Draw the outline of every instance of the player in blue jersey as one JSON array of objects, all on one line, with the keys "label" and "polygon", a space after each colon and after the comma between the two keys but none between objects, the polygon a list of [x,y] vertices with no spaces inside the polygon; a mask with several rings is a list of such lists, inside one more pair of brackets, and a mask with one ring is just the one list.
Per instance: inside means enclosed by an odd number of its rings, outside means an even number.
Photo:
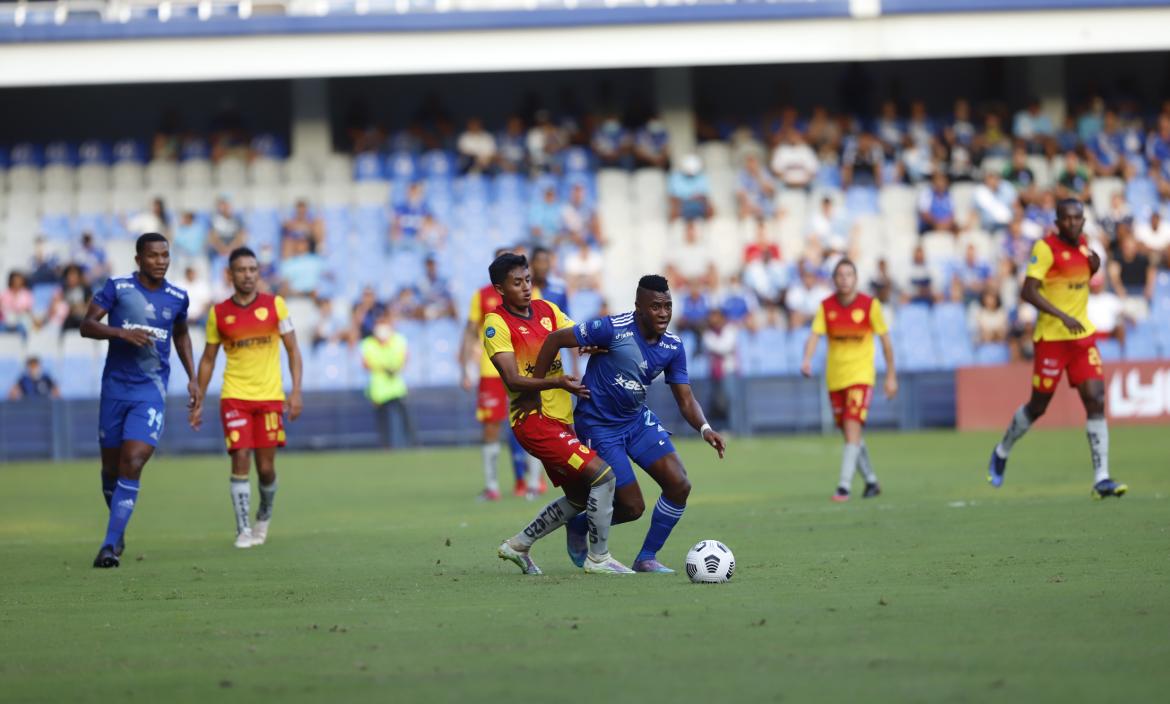
[{"label": "player in blue jersey", "polygon": [[[140,235],[136,243],[137,273],[110,279],[94,297],[79,330],[83,337],[110,341],[102,379],[99,421],[103,495],[109,509],[108,528],[93,567],[105,568],[118,567],[124,547],[124,533],[137,501],[141,473],[163,433],[166,390],[169,378],[172,337],[188,378],[189,407],[195,407],[200,394],[194,373],[192,347],[187,324],[188,300],[186,292],[164,279],[171,261],[167,239],[157,232]],[[108,314],[108,323],[101,322]]]},{"label": "player in blue jersey", "polygon": [[[644,510],[644,501],[630,462],[631,458],[658,483],[662,492],[652,514],[651,526],[633,566],[635,571],[665,573],[674,571],[657,561],[657,554],[682,516],[692,486],[671,440],[671,434],[645,402],[648,387],[662,373],[684,418],[722,458],[725,450],[724,440],[706,421],[703,410],[691,391],[682,340],[666,330],[672,318],[672,298],[665,278],[651,274],[640,279],[633,312],[588,321],[554,332],[547,338],[538,357],[533,376],[542,377],[562,348],[603,348],[606,352],[590,356],[583,381],[591,396],[579,402],[573,416],[578,436],[612,466],[617,482],[613,524],[638,519]],[[587,551],[586,524],[575,519],[567,524],[569,555],[579,567]]]}]

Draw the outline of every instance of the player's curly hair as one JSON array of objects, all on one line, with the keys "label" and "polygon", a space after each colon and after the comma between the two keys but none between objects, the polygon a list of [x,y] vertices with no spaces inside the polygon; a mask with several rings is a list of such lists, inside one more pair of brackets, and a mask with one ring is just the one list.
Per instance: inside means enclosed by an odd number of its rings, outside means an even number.
[{"label": "player's curly hair", "polygon": [[490,280],[493,285],[503,285],[507,278],[510,272],[518,268],[529,268],[527,257],[510,253],[505,253],[497,257],[488,268]]},{"label": "player's curly hair", "polygon": [[646,275],[640,278],[638,284],[638,288],[661,293],[669,293],[669,285],[667,279],[660,275],[653,275]]},{"label": "player's curly hair", "polygon": [[144,252],[146,247],[149,243],[158,242],[169,243],[165,236],[156,232],[151,232],[149,233],[144,233],[137,238],[135,247],[137,255],[142,255]]}]

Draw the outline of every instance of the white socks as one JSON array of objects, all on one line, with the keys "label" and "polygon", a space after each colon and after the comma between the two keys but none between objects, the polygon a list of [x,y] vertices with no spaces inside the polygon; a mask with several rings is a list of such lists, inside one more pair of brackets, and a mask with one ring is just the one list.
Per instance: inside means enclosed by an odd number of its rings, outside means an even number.
[{"label": "white socks", "polygon": [[537,515],[530,524],[508,541],[515,550],[528,551],[536,541],[546,536],[562,526],[582,510],[575,506],[565,497],[561,497],[545,506]]},{"label": "white socks", "polygon": [[277,483],[274,479],[271,484],[267,485],[259,482],[260,502],[260,506],[257,513],[257,520],[260,521],[270,520],[273,508],[274,500],[277,489]]},{"label": "white socks", "polygon": [[856,444],[845,444],[844,446],[838,487],[846,491],[850,490],[853,474],[858,465],[858,460],[862,450],[862,445]]},{"label": "white socks", "polygon": [[501,449],[499,441],[494,443],[483,443],[482,448],[483,469],[484,475],[485,489],[498,492],[499,488],[497,469],[498,460]]},{"label": "white socks", "polygon": [[1091,418],[1086,421],[1086,432],[1089,443],[1094,474],[1094,484],[1110,478],[1108,459],[1109,443],[1109,436],[1107,423],[1104,418]]},{"label": "white socks", "polygon": [[230,490],[237,527],[237,535],[251,530],[249,520],[251,489],[250,482],[247,477],[241,478],[233,476],[230,482]]},{"label": "white socks", "polygon": [[589,557],[600,563],[609,553],[608,546],[608,537],[612,520],[614,495],[616,491],[616,480],[612,471],[608,467],[605,474],[600,482],[591,487],[586,508],[589,546],[588,551]]},{"label": "white socks", "polygon": [[860,452],[858,458],[858,471],[862,474],[867,485],[877,483],[877,478],[869,454],[867,445],[863,440],[860,444]]},{"label": "white socks", "polygon": [[1029,429],[1032,423],[1032,419],[1028,416],[1025,405],[1021,405],[1014,414],[1002,440],[995,448],[996,453],[1002,460],[1007,458],[1013,446]]},{"label": "white socks", "polygon": [[526,486],[529,490],[534,491],[539,487],[541,474],[543,471],[543,465],[541,461],[530,454],[527,459],[527,469],[525,481]]}]

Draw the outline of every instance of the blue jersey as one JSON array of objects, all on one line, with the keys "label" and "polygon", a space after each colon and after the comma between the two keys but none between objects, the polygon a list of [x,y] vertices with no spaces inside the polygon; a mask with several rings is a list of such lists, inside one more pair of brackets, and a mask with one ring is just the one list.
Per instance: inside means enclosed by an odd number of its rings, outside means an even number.
[{"label": "blue jersey", "polygon": [[591,391],[591,398],[580,402],[574,414],[576,421],[586,423],[594,429],[625,429],[630,423],[639,421],[644,413],[647,390],[654,379],[664,372],[667,384],[689,384],[684,348],[679,337],[667,332],[655,344],[647,343],[639,331],[632,312],[578,324],[574,329],[578,345],[608,348],[608,353],[591,356],[582,382]]},{"label": "blue jersey", "polygon": [[140,283],[136,274],[124,277],[110,278],[92,301],[108,312],[108,325],[115,328],[144,330],[152,337],[153,344],[139,348],[119,339],[110,339],[102,380],[101,398],[110,400],[162,402],[166,393],[170,369],[171,339],[175,323],[187,320],[188,298],[185,292],[165,280],[157,290],[149,290]]}]

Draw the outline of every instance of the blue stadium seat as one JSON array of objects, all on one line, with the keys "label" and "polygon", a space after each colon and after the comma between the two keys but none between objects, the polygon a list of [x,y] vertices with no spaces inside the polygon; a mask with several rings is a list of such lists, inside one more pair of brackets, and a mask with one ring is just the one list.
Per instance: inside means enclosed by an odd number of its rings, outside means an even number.
[{"label": "blue stadium seat", "polygon": [[414,155],[407,152],[398,151],[400,152],[394,152],[387,156],[385,164],[385,172],[391,179],[396,181],[401,180],[408,182],[415,180],[419,175],[419,167],[418,162]]},{"label": "blue stadium seat", "polygon": [[457,178],[454,182],[454,191],[458,198],[464,202],[473,200],[482,202],[486,205],[489,199],[489,183],[487,178],[480,174],[470,174]]},{"label": "blue stadium seat", "polygon": [[59,213],[45,214],[41,217],[40,224],[40,231],[47,239],[55,241],[69,241],[73,239],[72,231],[70,225],[70,218],[67,213]]},{"label": "blue stadium seat", "polygon": [[1010,360],[1010,352],[1007,344],[997,343],[986,343],[978,346],[975,351],[975,364],[981,366],[994,366],[1008,363]]},{"label": "blue stadium seat", "polygon": [[[63,357],[55,367],[53,375],[59,386],[63,398],[93,398],[99,395],[102,363],[91,357]],[[178,376],[184,376],[180,366]]]},{"label": "blue stadium seat", "polygon": [[56,283],[43,283],[34,285],[32,289],[34,304],[34,311],[38,317],[43,317],[48,311],[54,296],[60,288]]},{"label": "blue stadium seat", "polygon": [[305,390],[334,390],[347,388],[348,348],[338,343],[327,343],[318,346],[310,354],[311,364],[308,368],[312,371],[305,375]]},{"label": "blue stadium seat", "polygon": [[740,359],[744,366],[745,376],[773,376],[789,374],[790,368],[787,352],[787,332],[779,328],[763,328],[753,335],[744,334],[739,338],[743,344],[740,355]]},{"label": "blue stadium seat", "polygon": [[1158,359],[1158,345],[1156,325],[1151,320],[1147,319],[1127,331],[1124,351],[1125,359],[1135,361]]},{"label": "blue stadium seat", "polygon": [[604,301],[601,295],[594,291],[578,291],[570,297],[569,303],[570,311],[570,317],[576,320],[587,320],[597,317],[602,307]]},{"label": "blue stadium seat", "polygon": [[279,212],[274,208],[262,208],[247,211],[243,217],[248,234],[248,245],[258,252],[265,245],[271,246],[275,252],[279,250],[281,235],[281,220]]},{"label": "blue stadium seat", "polygon": [[[797,329],[788,331],[787,340],[787,354],[789,368],[798,373],[803,361],[804,349],[810,334],[810,330],[807,326]],[[827,352],[827,344],[822,340],[818,345],[812,361],[814,375],[824,372]]]},{"label": "blue stadium seat", "polygon": [[864,186],[852,186],[845,192],[845,210],[853,218],[864,215],[876,214],[880,213],[878,193],[875,188]]},{"label": "blue stadium seat", "polygon": [[1123,354],[1121,345],[1116,339],[1103,339],[1097,341],[1097,346],[1102,360],[1106,362],[1114,362],[1121,361]]},{"label": "blue stadium seat", "polygon": [[449,180],[455,176],[456,166],[455,156],[442,150],[435,149],[427,152],[422,155],[420,162],[421,171],[425,174],[428,180],[436,179]]},{"label": "blue stadium seat", "polygon": [[368,152],[356,155],[353,164],[354,171],[353,176],[355,181],[369,181],[384,180],[385,176],[383,172],[382,163],[380,157],[375,153]]},{"label": "blue stadium seat", "polygon": [[519,174],[503,173],[494,177],[492,184],[492,199],[498,203],[504,201],[522,203],[526,201],[528,196],[528,187],[527,180]]}]

